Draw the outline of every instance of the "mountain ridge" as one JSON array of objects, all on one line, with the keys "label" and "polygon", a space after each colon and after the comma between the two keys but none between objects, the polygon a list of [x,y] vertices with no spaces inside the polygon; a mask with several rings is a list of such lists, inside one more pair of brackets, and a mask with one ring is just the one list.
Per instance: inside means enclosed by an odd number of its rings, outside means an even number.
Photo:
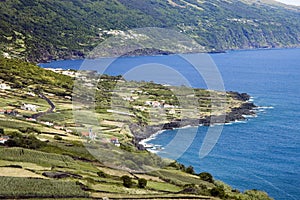
[{"label": "mountain ridge", "polygon": [[123,31],[136,28],[149,27],[156,27],[173,29],[187,34],[201,45],[205,47],[205,51],[212,51],[240,49],[287,47],[300,47],[300,13],[298,7],[289,6],[271,1],[229,0],[209,0],[205,1],[195,0],[152,0],[148,1],[128,0],[116,0],[112,1],[106,0],[73,0],[68,2],[59,0],[51,1],[32,0],[34,1],[14,0],[10,1],[2,0],[0,4],[0,17],[2,22],[0,26],[0,53],[8,57],[17,57],[36,62],[41,62],[59,59],[82,58],[102,41],[113,35],[114,31]]}]

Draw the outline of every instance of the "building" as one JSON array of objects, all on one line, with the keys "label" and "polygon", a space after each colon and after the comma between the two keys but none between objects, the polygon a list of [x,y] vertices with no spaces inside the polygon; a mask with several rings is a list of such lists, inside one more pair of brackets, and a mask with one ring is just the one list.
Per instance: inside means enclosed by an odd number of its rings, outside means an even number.
[{"label": "building", "polygon": [[53,126],[54,124],[50,122],[44,121],[39,122],[41,123],[48,126]]},{"label": "building", "polygon": [[94,133],[93,132],[91,127],[89,130],[89,137],[92,141],[93,140],[96,138],[96,134]]},{"label": "building", "polygon": [[27,95],[30,96],[35,97],[36,95],[32,92],[27,92]]},{"label": "building", "polygon": [[120,147],[120,143],[118,139],[119,138],[111,138],[111,140],[110,140],[112,144],[113,144],[118,147]]},{"label": "building", "polygon": [[174,109],[176,107],[173,105],[165,104],[162,106],[166,109]]},{"label": "building", "polygon": [[30,104],[24,104],[26,103],[22,104],[21,108],[22,110],[26,110],[34,112],[38,112],[37,111],[38,106]]},{"label": "building", "polygon": [[81,135],[85,137],[87,137],[92,140],[95,140],[96,139],[96,135],[97,134],[93,133],[92,129],[89,129],[89,132],[82,132]]},{"label": "building", "polygon": [[1,136],[0,139],[0,144],[3,144],[11,138],[8,136]]},{"label": "building", "polygon": [[6,83],[1,83],[0,85],[0,89],[3,90],[11,89],[11,87],[10,86],[5,84]]}]

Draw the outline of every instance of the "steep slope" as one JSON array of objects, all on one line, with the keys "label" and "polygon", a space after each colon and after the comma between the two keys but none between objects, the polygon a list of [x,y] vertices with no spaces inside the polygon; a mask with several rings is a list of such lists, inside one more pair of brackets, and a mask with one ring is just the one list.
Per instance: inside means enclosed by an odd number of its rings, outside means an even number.
[{"label": "steep slope", "polygon": [[1,0],[0,5],[0,51],[6,55],[21,57],[33,61],[39,61],[63,58],[82,57],[101,41],[112,34],[107,30],[125,30],[133,28],[153,26],[176,29],[189,35],[206,48],[206,51],[247,48],[282,47],[300,46],[300,13],[298,8],[289,6],[281,6],[281,4],[270,1],[242,0],[153,0],[146,1],[134,0],[74,0],[70,1],[54,0],[35,0],[31,1],[23,0]]}]

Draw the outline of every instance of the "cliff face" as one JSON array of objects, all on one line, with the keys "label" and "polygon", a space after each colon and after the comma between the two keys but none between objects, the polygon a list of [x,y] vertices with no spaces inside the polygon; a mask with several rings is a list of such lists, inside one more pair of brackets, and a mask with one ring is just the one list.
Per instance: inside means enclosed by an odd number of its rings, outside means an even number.
[{"label": "cliff face", "polygon": [[247,0],[209,0],[205,1],[185,0],[153,0],[149,1],[131,0],[95,0],[52,1],[48,0],[42,1],[2,0],[0,4],[0,53],[7,56],[20,57],[32,61],[45,61],[55,59],[64,59],[84,57],[86,53],[106,38],[113,35],[115,30],[125,30],[144,27],[158,27],[175,29],[192,37],[208,51],[216,51],[230,49],[267,48],[278,47],[289,47],[300,46],[300,11],[295,7],[287,7],[263,1]]}]

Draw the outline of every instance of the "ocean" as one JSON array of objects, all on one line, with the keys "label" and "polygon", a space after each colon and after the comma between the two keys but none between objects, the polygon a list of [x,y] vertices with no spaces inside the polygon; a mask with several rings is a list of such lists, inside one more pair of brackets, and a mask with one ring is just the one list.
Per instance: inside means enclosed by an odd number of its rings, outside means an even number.
[{"label": "ocean", "polygon": [[[230,51],[226,53],[208,55],[217,67],[223,80],[225,90],[248,93],[259,108],[256,117],[247,118],[247,120],[224,125],[223,130],[218,141],[210,153],[203,158],[198,155],[208,128],[203,126],[183,128],[180,132],[186,134],[187,138],[191,134],[196,133],[191,144],[180,156],[171,148],[166,148],[176,137],[178,130],[171,130],[163,131],[147,143],[163,146],[162,150],[157,152],[160,156],[170,158],[176,157],[178,161],[186,165],[192,165],[196,172],[206,171],[213,174],[214,178],[221,180],[241,191],[248,189],[265,190],[272,198],[280,200],[295,200],[300,199],[300,104],[300,49],[270,49],[268,50],[248,50]],[[186,84],[195,87],[208,88],[204,79],[199,78],[199,74],[193,70],[188,62],[175,55],[127,57],[115,59],[109,68],[99,70],[111,75],[123,75],[128,79],[143,80],[147,81],[151,80],[162,83],[179,85]],[[71,69],[79,69],[84,62],[80,60],[67,60],[63,61],[55,61],[39,65],[43,67]],[[89,67],[98,63],[97,69],[101,67],[101,60],[89,61]],[[178,81],[161,74],[167,74],[171,77],[176,76],[181,77],[183,81]],[[163,66],[166,70],[160,70]],[[139,67],[139,70],[134,70]]]}]

